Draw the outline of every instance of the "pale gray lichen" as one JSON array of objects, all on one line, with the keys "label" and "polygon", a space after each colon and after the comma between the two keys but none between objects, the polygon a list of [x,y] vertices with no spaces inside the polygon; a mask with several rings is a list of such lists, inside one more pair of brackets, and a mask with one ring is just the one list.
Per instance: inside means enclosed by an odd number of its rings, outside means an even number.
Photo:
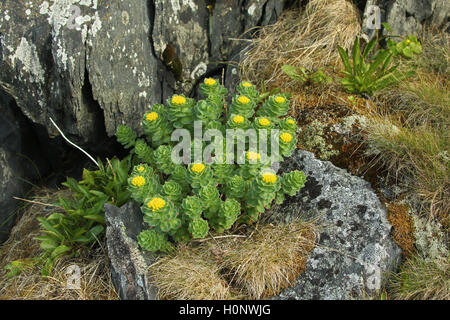
[{"label": "pale gray lichen", "polygon": [[332,145],[327,143],[325,137],[324,129],[326,128],[326,124],[322,123],[317,120],[313,120],[312,122],[305,127],[301,129],[301,133],[299,137],[301,143],[311,151],[316,151],[319,153],[319,157],[323,160],[329,160],[333,156],[339,154],[338,150],[334,150]]}]

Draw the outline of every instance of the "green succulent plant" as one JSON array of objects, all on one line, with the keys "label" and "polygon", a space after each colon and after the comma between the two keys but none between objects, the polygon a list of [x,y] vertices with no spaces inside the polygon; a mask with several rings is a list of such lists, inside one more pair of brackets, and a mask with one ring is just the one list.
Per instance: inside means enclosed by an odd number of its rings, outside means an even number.
[{"label": "green succulent plant", "polygon": [[[165,105],[156,104],[145,113],[142,121],[145,137],[138,137],[130,128],[118,127],[117,140],[132,151],[142,163],[135,166],[128,177],[128,188],[132,198],[140,204],[148,229],[143,231],[137,240],[141,248],[154,252],[158,251],[167,252],[173,249],[175,243],[204,238],[211,232],[217,234],[230,230],[239,223],[249,224],[257,221],[260,215],[274,203],[282,200],[285,194],[293,195],[303,186],[302,173],[294,172],[281,177],[270,171],[271,161],[282,161],[291,154],[296,147],[297,124],[293,118],[285,116],[289,110],[289,96],[281,93],[261,95],[254,85],[247,81],[241,82],[237,89],[238,93],[227,108],[226,103],[227,90],[215,79],[207,78],[200,86],[200,90],[206,98],[197,102],[182,95],[176,95],[168,99]],[[206,157],[205,150],[211,146],[204,141],[195,137],[188,141],[189,150],[185,150],[190,164],[172,162],[172,152],[176,142],[168,140],[175,129],[185,129],[192,134],[195,121],[201,121],[203,130],[216,129],[215,133],[225,134],[228,129],[237,133],[232,141],[223,138],[225,143],[210,150],[210,156],[199,161],[195,160],[196,150]],[[250,149],[250,136],[245,136],[246,130],[254,130],[258,148],[267,146],[267,154]],[[277,158],[271,159],[275,141],[278,139],[280,153]],[[217,141],[211,139],[211,145]]]}]

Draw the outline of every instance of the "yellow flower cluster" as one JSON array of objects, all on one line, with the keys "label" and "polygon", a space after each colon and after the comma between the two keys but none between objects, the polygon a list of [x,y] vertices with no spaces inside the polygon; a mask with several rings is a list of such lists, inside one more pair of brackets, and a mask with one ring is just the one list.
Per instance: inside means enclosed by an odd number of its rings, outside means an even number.
[{"label": "yellow flower cluster", "polygon": [[232,120],[235,124],[240,124],[244,122],[244,117],[239,115],[235,116],[234,116]]},{"label": "yellow flower cluster", "polygon": [[152,113],[148,113],[145,118],[146,118],[147,121],[151,121],[150,122],[155,120],[158,119],[159,116],[158,113],[154,112],[150,112]]},{"label": "yellow flower cluster", "polygon": [[147,203],[147,205],[152,211],[156,211],[164,207],[166,204],[165,200],[161,198],[157,197],[152,199]]},{"label": "yellow flower cluster", "polygon": [[143,166],[139,166],[137,169],[138,172],[142,172],[146,170],[145,169]]},{"label": "yellow flower cluster", "polygon": [[276,182],[277,180],[277,176],[275,174],[269,173],[264,173],[266,174],[262,174],[262,180],[266,183],[270,183],[272,184]]},{"label": "yellow flower cluster", "polygon": [[258,121],[261,126],[266,126],[270,125],[270,120],[266,118],[260,118],[262,119],[258,119],[260,120]]},{"label": "yellow flower cluster", "polygon": [[145,185],[146,181],[144,177],[142,176],[138,176],[134,177],[131,181],[132,185],[136,187],[141,187]]},{"label": "yellow flower cluster", "polygon": [[240,96],[237,100],[239,103],[246,104],[250,103],[250,99],[248,97],[244,96]]},{"label": "yellow flower cluster", "polygon": [[200,163],[198,164],[193,164],[191,168],[192,171],[196,173],[200,173],[204,171],[205,167],[205,165]]},{"label": "yellow flower cluster", "polygon": [[260,154],[255,152],[247,152],[246,156],[248,160],[260,160],[261,158]]},{"label": "yellow flower cluster", "polygon": [[210,78],[206,78],[204,81],[205,85],[210,86],[212,86],[216,85],[217,81],[214,79]]},{"label": "yellow flower cluster", "polygon": [[242,86],[246,88],[254,86],[250,83],[251,82],[246,81],[242,83]]},{"label": "yellow flower cluster", "polygon": [[288,143],[291,142],[291,141],[293,138],[291,134],[287,133],[282,133],[280,137],[281,139],[284,143]]},{"label": "yellow flower cluster", "polygon": [[186,98],[182,96],[178,95],[174,95],[171,100],[172,104],[181,105],[186,103]]},{"label": "yellow flower cluster", "polygon": [[295,124],[295,121],[293,119],[289,119],[288,118],[287,123],[293,125],[291,124]]},{"label": "yellow flower cluster", "polygon": [[278,96],[275,98],[275,102],[281,104],[286,102],[286,99],[285,98],[281,96]]}]

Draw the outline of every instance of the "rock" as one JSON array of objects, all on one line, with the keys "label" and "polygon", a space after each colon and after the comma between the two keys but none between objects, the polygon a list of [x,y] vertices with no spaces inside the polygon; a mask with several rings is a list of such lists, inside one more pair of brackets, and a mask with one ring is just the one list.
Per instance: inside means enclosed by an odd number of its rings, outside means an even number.
[{"label": "rock", "polygon": [[143,216],[139,207],[133,200],[119,208],[109,204],[105,204],[106,233],[108,256],[109,256],[112,272],[112,280],[117,292],[122,300],[154,300],[156,297],[155,287],[151,283],[146,271],[154,259],[151,255],[141,252],[138,246],[137,240],[137,236],[141,231],[143,227]]},{"label": "rock", "polygon": [[369,183],[358,177],[352,176],[345,170],[336,167],[330,163],[315,159],[312,153],[296,149],[293,156],[282,163],[281,171],[302,170],[308,176],[305,186],[295,197],[288,197],[281,206],[274,206],[269,213],[273,221],[286,223],[299,216],[305,219],[317,219],[321,229],[318,245],[314,248],[307,261],[306,271],[302,273],[293,286],[283,291],[276,299],[360,299],[372,295],[381,287],[385,273],[393,270],[400,261],[400,249],[390,237],[391,226],[387,220],[385,211]]},{"label": "rock", "polygon": [[65,133],[81,145],[102,146],[106,135],[113,136],[118,125],[128,124],[140,132],[141,116],[149,105],[163,102],[176,91],[190,96],[195,86],[207,75],[221,75],[221,68],[230,57],[239,41],[232,41],[249,28],[274,22],[289,1],[261,0],[236,0],[202,1],[184,0],[171,1],[153,0],[120,1],[92,0],[59,0],[51,1],[5,0],[0,3],[0,82],[0,86],[13,97],[24,114],[34,123],[38,123],[46,127],[50,135],[58,135],[56,129],[50,124],[49,117],[53,118]]},{"label": "rock", "polygon": [[368,23],[373,22],[371,6],[379,6],[381,17],[381,22],[388,22],[393,29],[393,33],[399,35],[419,34],[423,26],[449,27],[450,13],[450,2],[446,0],[393,0],[368,0],[365,8],[363,24],[363,29],[366,34],[370,35],[374,35],[374,29],[368,27]]},{"label": "rock", "polygon": [[48,161],[41,154],[40,146],[37,140],[34,136],[34,132],[30,131],[25,117],[20,113],[15,105],[14,100],[4,92],[0,90],[0,191],[0,243],[4,242],[7,238],[12,227],[18,216],[18,210],[23,203],[22,201],[16,200],[12,197],[24,197],[25,193],[30,189],[32,181],[49,172],[49,168]]}]

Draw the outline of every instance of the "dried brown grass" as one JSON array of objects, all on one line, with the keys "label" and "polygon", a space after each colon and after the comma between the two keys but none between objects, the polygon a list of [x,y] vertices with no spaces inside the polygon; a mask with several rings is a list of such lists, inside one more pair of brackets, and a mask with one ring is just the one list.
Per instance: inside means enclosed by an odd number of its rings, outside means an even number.
[{"label": "dried brown grass", "polygon": [[337,49],[338,45],[350,50],[356,36],[361,32],[359,10],[348,0],[310,0],[303,12],[295,11],[287,11],[275,24],[259,29],[259,36],[252,41],[252,45],[241,63],[242,77],[251,80],[258,82],[263,78],[266,86],[270,87],[274,84],[282,83],[284,90],[298,85],[297,81],[291,79],[284,74],[281,69],[282,65],[289,64],[298,67],[302,66],[310,70],[315,70],[327,66],[336,66],[340,61]]},{"label": "dried brown grass", "polygon": [[159,291],[158,294],[161,299],[187,299],[204,300],[227,299],[259,299],[275,295],[293,283],[304,270],[308,254],[314,246],[316,229],[312,223],[296,222],[285,226],[264,225],[257,228],[246,238],[218,238],[190,246],[182,246],[173,254],[160,258],[155,264],[151,266],[149,271],[154,282]]},{"label": "dried brown grass", "polygon": [[[102,245],[90,250],[86,250],[77,258],[63,259],[56,261],[51,277],[42,278],[40,267],[32,262],[39,258],[41,251],[38,241],[32,239],[40,234],[40,227],[36,218],[48,216],[52,211],[53,207],[35,203],[26,206],[22,216],[12,230],[10,238],[0,247],[0,300],[116,300],[118,297],[111,282],[108,258]],[[44,189],[38,190],[32,201],[50,204],[55,201],[58,196],[67,196],[67,190],[51,190]],[[21,259],[30,263],[19,275],[9,279],[4,268],[9,262]],[[70,275],[67,268],[75,264],[81,269],[80,289],[67,289],[67,285]]]}]

